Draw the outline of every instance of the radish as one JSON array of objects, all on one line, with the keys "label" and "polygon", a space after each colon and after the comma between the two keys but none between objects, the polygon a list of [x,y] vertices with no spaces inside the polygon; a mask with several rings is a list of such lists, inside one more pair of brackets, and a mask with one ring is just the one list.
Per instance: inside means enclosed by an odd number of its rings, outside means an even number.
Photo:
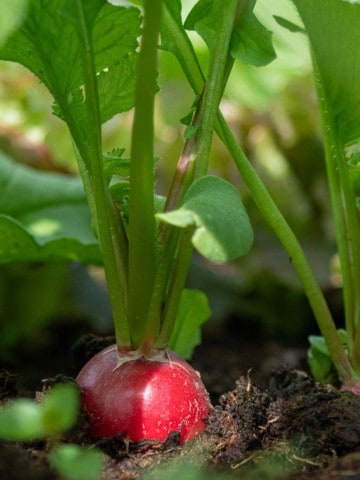
[{"label": "radish", "polygon": [[120,434],[132,441],[151,439],[164,441],[171,432],[179,432],[181,444],[203,431],[205,427],[205,420],[209,413],[210,407],[209,397],[198,373],[187,363],[170,350],[152,353],[147,359],[136,352],[120,353],[115,345],[96,354],[81,370],[77,378],[77,382],[82,392],[84,409],[87,415],[91,435],[95,438],[112,436]]}]

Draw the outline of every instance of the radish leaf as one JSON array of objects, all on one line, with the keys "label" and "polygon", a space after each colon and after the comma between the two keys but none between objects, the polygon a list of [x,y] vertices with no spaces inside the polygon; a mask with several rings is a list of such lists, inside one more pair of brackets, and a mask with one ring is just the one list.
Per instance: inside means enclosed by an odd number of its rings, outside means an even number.
[{"label": "radish leaf", "polygon": [[216,176],[203,176],[194,182],[186,193],[183,203],[179,209],[169,212],[157,214],[157,219],[179,227],[195,227],[192,239],[194,247],[204,256],[214,262],[225,262],[236,258],[247,253],[253,243],[253,232],[246,212],[237,189],[230,183]]},{"label": "radish leaf", "polygon": [[319,72],[319,79],[325,92],[332,116],[335,122],[336,132],[342,142],[343,146],[350,144],[360,139],[360,84],[358,80],[360,75],[360,57],[353,48],[360,43],[360,5],[348,3],[341,0],[293,0],[302,18]]},{"label": "radish leaf", "polygon": [[[27,16],[20,29],[10,36],[0,51],[0,58],[20,63],[30,69],[47,87],[55,99],[54,113],[68,122],[83,122],[83,133],[86,138],[86,111],[81,87],[84,84],[80,51],[81,39],[81,30],[78,26],[79,19],[76,10],[76,3],[72,0],[54,0],[50,3],[43,0],[30,0]],[[95,67],[98,74],[98,83],[101,118],[103,123],[117,113],[131,108],[133,104],[134,76],[134,61],[140,23],[139,10],[135,8],[116,7],[104,0],[96,0],[91,2],[81,1],[81,7],[87,27],[93,34],[94,55]]]},{"label": "radish leaf", "polygon": [[47,392],[40,406],[41,410],[43,428],[47,435],[57,434],[70,429],[75,423],[79,412],[80,402],[79,391],[75,386],[69,383],[65,383],[59,384]]},{"label": "radish leaf", "polygon": [[90,214],[80,178],[54,173],[40,172],[12,161],[0,153],[0,263],[8,263],[14,261],[70,260],[99,263],[101,258],[96,239],[91,228]]},{"label": "radish leaf", "polygon": [[102,455],[100,451],[83,447],[73,444],[67,444],[65,445],[61,445],[52,450],[49,455],[50,462],[56,470],[60,473],[62,477],[68,480],[95,480],[101,477],[102,465]]},{"label": "radish leaf", "polygon": [[2,0],[1,8],[0,25],[0,46],[4,43],[13,31],[17,29],[22,22],[24,18],[27,8],[28,0]]},{"label": "radish leaf", "polygon": [[275,20],[279,25],[293,33],[305,33],[304,29],[301,27],[283,17],[276,15],[273,16]]},{"label": "radish leaf", "polygon": [[[316,380],[323,383],[332,383],[334,380],[335,368],[325,341],[324,337],[316,335],[311,335],[309,338],[310,347],[307,355],[310,368],[313,375]],[[343,329],[339,329],[337,332],[342,343],[345,349],[348,349],[348,339],[347,332]]]},{"label": "radish leaf", "polygon": [[5,405],[0,412],[0,438],[9,441],[27,441],[42,437],[41,414],[39,407],[32,401],[28,399],[18,399],[16,402]]},{"label": "radish leaf", "polygon": [[259,21],[253,12],[247,9],[241,18],[240,24],[234,29],[230,51],[232,56],[246,64],[257,66],[264,66],[270,63],[277,57],[272,42],[272,33],[262,24]]},{"label": "radish leaf", "polygon": [[350,358],[355,358],[360,347],[359,327],[360,323],[360,253],[359,188],[360,174],[359,170],[360,120],[360,57],[356,48],[360,41],[360,4],[341,0],[293,0],[302,20],[309,39],[316,78],[316,84],[322,120],[328,181],[332,204],[335,227],[342,274],[346,320],[346,329],[349,335]]},{"label": "radish leaf", "polygon": [[80,404],[78,390],[73,384],[59,384],[45,394],[42,402],[38,404],[28,399],[19,399],[4,406],[0,413],[0,438],[9,441],[26,441],[45,438],[69,430],[74,424],[78,416]]},{"label": "radish leaf", "polygon": [[171,337],[169,343],[170,348],[183,358],[188,359],[190,358],[195,347],[201,343],[201,339],[200,326],[210,317],[211,311],[206,296],[203,292],[196,290],[183,289],[174,329]]},{"label": "radish leaf", "polygon": [[[266,65],[271,62],[277,57],[272,42],[272,33],[263,26],[252,11],[254,1],[242,13],[239,24],[234,28],[231,44],[230,52],[233,57],[247,64],[258,66]],[[211,0],[200,0],[194,7],[189,14],[185,22],[185,28],[189,30],[196,30],[206,43],[211,51],[213,45],[216,40],[216,26],[219,15],[219,10],[223,10],[223,3],[219,0],[215,2]]]}]

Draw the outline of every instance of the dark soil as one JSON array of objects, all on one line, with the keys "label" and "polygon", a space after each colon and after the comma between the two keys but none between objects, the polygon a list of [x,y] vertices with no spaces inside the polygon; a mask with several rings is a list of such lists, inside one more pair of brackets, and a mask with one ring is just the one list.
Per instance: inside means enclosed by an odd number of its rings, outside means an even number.
[{"label": "dark soil", "polygon": [[[341,392],[332,386],[317,384],[305,371],[305,352],[301,349],[285,349],[273,342],[264,342],[260,345],[245,343],[233,338],[212,341],[210,336],[195,353],[193,364],[201,372],[214,404],[205,433],[188,445],[179,446],[177,433],[171,434],[165,443],[147,441],[131,444],[118,437],[97,442],[96,446],[104,453],[104,480],[115,479],[122,480],[143,479],[145,474],[157,479],[157,469],[187,464],[206,471],[204,478],[217,478],[251,480],[324,480],[360,480],[360,398],[351,393]],[[47,454],[51,446],[45,442],[0,444],[0,478],[10,480],[60,480],[59,476],[48,465]],[[88,358],[114,340],[110,336],[100,340],[90,335],[74,346],[72,363],[67,361],[65,375],[73,375]],[[35,397],[35,391],[31,392],[13,372],[3,371],[0,376],[0,402],[17,397],[19,391]],[[76,427],[63,438],[62,442],[72,442],[86,445],[93,444],[86,431],[86,420],[81,416]],[[38,385],[39,390],[64,379],[64,375],[58,375]]]}]

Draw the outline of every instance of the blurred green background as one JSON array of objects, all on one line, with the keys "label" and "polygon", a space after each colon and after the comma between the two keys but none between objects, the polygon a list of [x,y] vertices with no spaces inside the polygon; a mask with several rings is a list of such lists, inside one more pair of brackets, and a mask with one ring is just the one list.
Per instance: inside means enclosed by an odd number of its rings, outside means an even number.
[{"label": "blurred green background", "polygon": [[[299,24],[296,13],[288,0],[258,0],[255,10],[256,16],[272,31],[277,57],[270,65],[260,68],[235,63],[221,107],[224,115],[253,165],[302,243],[319,282],[337,309],[339,280],[333,230],[326,181],[319,119],[306,38],[298,33],[291,33],[277,24],[272,15],[280,15]],[[218,329],[230,317],[235,319],[240,332],[244,321],[259,325],[265,334],[283,338],[302,339],[310,332],[316,332],[315,323],[289,259],[279,243],[260,216],[229,155],[218,139],[214,138],[211,162],[211,173],[219,174],[239,187],[255,231],[255,242],[250,254],[229,265],[219,266],[212,265],[195,255],[188,282],[189,286],[201,289],[208,294],[213,313],[207,329]],[[38,264],[4,265],[0,267],[0,350],[5,357],[11,354],[12,348],[45,336],[49,324],[59,324],[59,336],[75,325],[79,332],[90,330],[103,334],[111,332],[111,314],[101,268],[56,263],[48,265]],[[76,174],[76,165],[71,142],[65,124],[51,114],[51,98],[45,89],[33,75],[18,65],[0,62],[0,149],[14,160],[38,169]],[[156,141],[158,193],[166,194],[170,179],[183,145],[183,127],[179,121],[190,111],[194,96],[174,58],[166,52],[160,52],[160,87],[156,105]],[[104,152],[116,147],[125,147],[129,151],[132,111],[114,118],[103,126]],[[193,33],[192,38],[202,65],[206,72],[207,54],[205,44]],[[185,14],[195,2],[183,1]]]}]

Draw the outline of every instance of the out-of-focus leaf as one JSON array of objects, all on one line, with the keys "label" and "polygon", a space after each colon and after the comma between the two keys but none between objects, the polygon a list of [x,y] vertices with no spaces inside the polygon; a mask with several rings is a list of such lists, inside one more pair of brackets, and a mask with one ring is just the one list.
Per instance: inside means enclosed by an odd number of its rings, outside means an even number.
[{"label": "out-of-focus leaf", "polygon": [[[261,66],[266,65],[276,58],[276,54],[272,42],[272,33],[263,25],[259,21],[252,10],[253,6],[252,4],[242,12],[241,19],[238,26],[234,30],[231,41],[230,52],[233,57],[240,60],[244,63],[256,66]],[[199,0],[189,14],[185,22],[185,28],[189,30],[196,30],[206,43],[210,51],[217,40],[217,24],[220,13],[224,6],[222,0]]]},{"label": "out-of-focus leaf", "polygon": [[[309,338],[310,347],[309,347],[307,356],[308,361],[312,374],[317,381],[324,383],[332,383],[336,374],[335,368],[329,353],[325,340],[322,336],[312,335]],[[348,341],[347,332],[343,329],[339,329],[338,332],[339,337],[345,348],[347,348]]]},{"label": "out-of-focus leaf", "polygon": [[305,33],[304,29],[303,28],[288,20],[287,19],[277,15],[274,15],[274,18],[278,24],[285,28],[291,32],[296,33]]},{"label": "out-of-focus leaf", "polygon": [[47,392],[41,404],[42,422],[44,430],[49,435],[57,434],[69,430],[75,423],[78,416],[80,407],[79,393],[75,385],[69,384],[59,384],[57,385]]},{"label": "out-of-focus leaf", "polygon": [[15,30],[20,26],[25,16],[28,3],[29,0],[2,0],[0,8],[0,47]]},{"label": "out-of-focus leaf", "polygon": [[0,153],[0,263],[8,263],[17,261],[70,260],[93,263],[101,263],[101,257],[97,242],[92,232],[90,215],[81,180],[77,178],[55,173],[40,172],[14,162]]},{"label": "out-of-focus leaf", "polygon": [[59,446],[51,451],[49,457],[50,462],[53,466],[61,475],[65,480],[96,480],[100,478],[103,463],[101,451],[96,450],[92,450],[73,444],[69,444]]},{"label": "out-of-focus leaf", "polygon": [[38,404],[28,399],[18,399],[4,407],[0,412],[0,438],[10,441],[27,441],[45,438],[61,433],[71,428],[75,422],[79,411],[79,396],[77,388],[73,385],[69,384],[59,384],[45,394],[43,401]]},{"label": "out-of-focus leaf", "polygon": [[264,66],[272,62],[276,57],[276,53],[273,46],[272,39],[272,33],[261,23],[259,21],[253,12],[249,10],[245,10],[239,26],[234,30],[231,43],[230,52],[235,59],[238,59],[244,63],[256,66]]},{"label": "out-of-focus leaf", "polygon": [[360,139],[360,81],[360,58],[355,47],[360,44],[360,5],[341,0],[292,0],[299,12],[306,30],[317,66],[320,82],[325,93],[330,115],[334,121],[337,136],[341,141],[343,146],[352,144]]},{"label": "out-of-focus leaf", "polygon": [[38,438],[42,438],[43,432],[42,427],[41,414],[40,410],[36,404],[30,400],[26,399],[19,399],[13,403],[10,403],[4,406],[0,411],[0,438],[7,441],[29,441]]},{"label": "out-of-focus leaf", "polygon": [[210,317],[211,311],[205,294],[197,290],[191,290],[185,289],[182,294],[176,320],[175,326],[169,342],[169,347],[182,357],[187,359],[191,358],[194,348],[201,343],[201,333],[200,329],[202,324]]}]

